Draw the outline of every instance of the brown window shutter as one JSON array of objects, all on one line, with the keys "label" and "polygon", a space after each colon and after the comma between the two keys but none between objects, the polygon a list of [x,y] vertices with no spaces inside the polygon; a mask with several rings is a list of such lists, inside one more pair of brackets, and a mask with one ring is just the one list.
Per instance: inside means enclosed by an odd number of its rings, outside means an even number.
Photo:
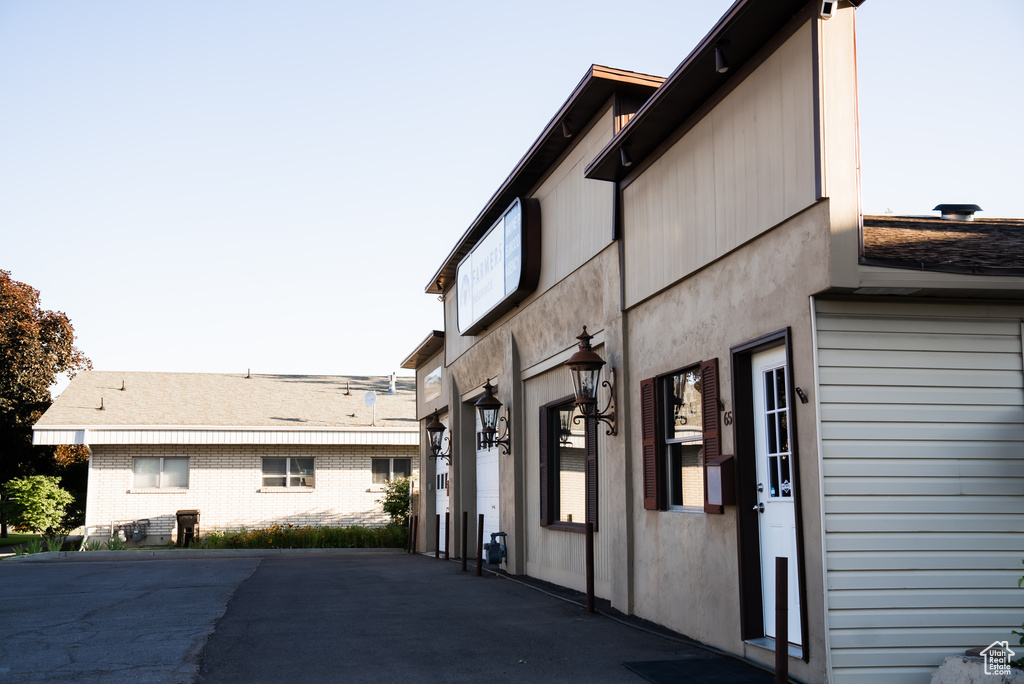
[{"label": "brown window shutter", "polygon": [[657,412],[656,390],[657,384],[654,378],[641,381],[642,438],[643,450],[643,488],[644,508],[648,510],[661,510],[660,484],[661,474],[658,455]]},{"label": "brown window shutter", "polygon": [[540,478],[539,488],[540,508],[540,526],[547,526],[550,521],[549,517],[552,507],[550,499],[551,491],[549,484],[549,457],[550,445],[548,437],[549,429],[549,411],[547,406],[540,408],[539,428],[540,442],[539,448]]},{"label": "brown window shutter", "polygon": [[593,523],[595,532],[598,527],[597,521],[598,517],[598,475],[597,464],[598,420],[590,418],[585,420],[586,464],[586,522]]},{"label": "brown window shutter", "polygon": [[706,466],[709,461],[716,460],[721,456],[718,363],[718,358],[701,362],[701,375],[704,459],[702,466],[704,470],[704,508],[706,513],[724,513],[724,506],[707,502],[707,471]]}]

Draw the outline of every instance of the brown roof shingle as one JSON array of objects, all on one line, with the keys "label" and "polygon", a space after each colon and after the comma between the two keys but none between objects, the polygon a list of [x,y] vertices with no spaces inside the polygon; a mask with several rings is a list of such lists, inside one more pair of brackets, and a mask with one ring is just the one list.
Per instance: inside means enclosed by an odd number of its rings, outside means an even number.
[{"label": "brown roof shingle", "polygon": [[900,268],[994,275],[1024,275],[1024,219],[976,219],[972,221],[958,221],[929,217],[864,216],[863,245],[862,263]]}]

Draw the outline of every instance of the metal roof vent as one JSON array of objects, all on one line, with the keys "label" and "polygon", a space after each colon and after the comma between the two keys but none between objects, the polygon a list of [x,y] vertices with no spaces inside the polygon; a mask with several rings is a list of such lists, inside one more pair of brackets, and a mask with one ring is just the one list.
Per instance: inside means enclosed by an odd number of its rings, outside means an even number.
[{"label": "metal roof vent", "polygon": [[938,204],[933,210],[941,212],[942,219],[946,220],[963,221],[973,221],[975,212],[982,211],[981,207],[975,204]]}]

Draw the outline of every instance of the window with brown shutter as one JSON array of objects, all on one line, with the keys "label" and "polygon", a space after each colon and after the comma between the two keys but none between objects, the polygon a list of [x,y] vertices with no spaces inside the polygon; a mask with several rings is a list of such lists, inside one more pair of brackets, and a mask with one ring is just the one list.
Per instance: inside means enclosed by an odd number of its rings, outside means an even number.
[{"label": "window with brown shutter", "polygon": [[707,498],[707,487],[706,466],[708,462],[717,462],[721,454],[720,437],[720,420],[718,382],[718,358],[702,362],[701,366],[703,439],[704,444],[702,465],[705,471],[704,484],[704,510],[708,513],[724,513],[724,507],[719,504],[709,504]]},{"label": "window with brown shutter", "polygon": [[644,508],[648,510],[658,510],[662,508],[660,492],[660,479],[661,468],[658,450],[656,383],[654,378],[641,381],[642,440],[643,444],[643,496]]},{"label": "window with brown shutter", "polygon": [[540,444],[539,452],[540,470],[539,496],[540,500],[540,524],[546,527],[550,522],[549,514],[552,509],[550,499],[551,488],[549,484],[549,453],[551,449],[548,426],[548,408],[543,406],[540,410],[539,426]]},{"label": "window with brown shutter", "polygon": [[717,359],[712,359],[640,382],[643,449],[643,503],[646,510],[673,510],[715,513],[724,512],[721,505],[710,506],[707,502],[707,484],[706,469],[709,459],[717,459],[720,454],[720,422]]}]

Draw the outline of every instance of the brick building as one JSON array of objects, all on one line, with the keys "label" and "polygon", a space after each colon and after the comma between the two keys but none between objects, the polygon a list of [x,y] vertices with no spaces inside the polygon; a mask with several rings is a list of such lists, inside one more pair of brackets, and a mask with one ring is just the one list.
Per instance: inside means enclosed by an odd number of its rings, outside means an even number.
[{"label": "brick building", "polygon": [[86,371],[76,377],[34,427],[35,444],[84,444],[90,450],[86,535],[107,538],[119,525],[148,519],[146,544],[163,544],[175,536],[176,510],[199,509],[201,531],[264,527],[272,524],[319,525],[381,525],[389,521],[377,502],[388,479],[418,474],[418,427],[414,417],[415,395],[411,378],[311,376]]}]

